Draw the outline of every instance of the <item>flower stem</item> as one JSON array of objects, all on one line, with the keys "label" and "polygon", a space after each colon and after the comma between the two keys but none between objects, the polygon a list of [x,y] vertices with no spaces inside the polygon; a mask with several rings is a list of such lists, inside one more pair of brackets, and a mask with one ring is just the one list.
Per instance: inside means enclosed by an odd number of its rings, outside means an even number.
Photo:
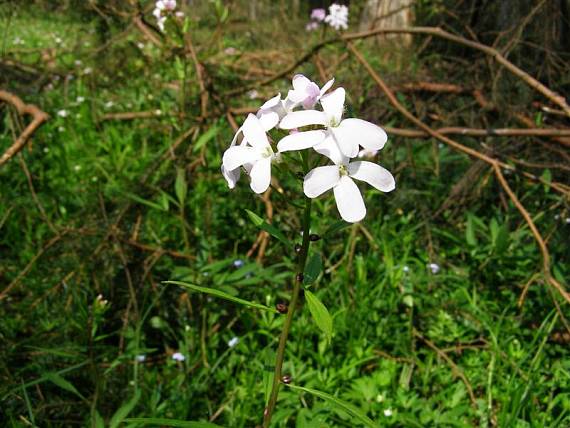
[{"label": "flower stem", "polygon": [[287,340],[292,322],[293,316],[297,303],[303,280],[303,274],[308,256],[310,241],[311,205],[312,199],[305,197],[305,205],[303,221],[303,236],[301,250],[298,257],[297,270],[295,274],[293,290],[284,325],[280,337],[277,351],[273,382],[269,400],[265,409],[264,414],[263,427],[268,428],[270,424],[277,400],[280,385],[282,377],[282,369],[285,353],[285,349]]}]

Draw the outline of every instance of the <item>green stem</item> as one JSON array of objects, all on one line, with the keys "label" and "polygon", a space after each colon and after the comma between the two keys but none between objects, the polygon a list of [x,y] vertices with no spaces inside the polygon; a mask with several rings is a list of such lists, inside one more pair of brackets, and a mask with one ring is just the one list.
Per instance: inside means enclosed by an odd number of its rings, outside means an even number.
[{"label": "green stem", "polygon": [[282,377],[282,369],[285,353],[285,348],[301,288],[303,280],[303,274],[307,260],[310,242],[311,204],[312,200],[305,196],[305,205],[303,223],[303,235],[302,244],[298,259],[297,270],[295,274],[293,290],[285,322],[281,334],[277,351],[275,367],[272,388],[267,406],[264,412],[263,428],[268,428],[270,424],[277,400],[280,385]]}]

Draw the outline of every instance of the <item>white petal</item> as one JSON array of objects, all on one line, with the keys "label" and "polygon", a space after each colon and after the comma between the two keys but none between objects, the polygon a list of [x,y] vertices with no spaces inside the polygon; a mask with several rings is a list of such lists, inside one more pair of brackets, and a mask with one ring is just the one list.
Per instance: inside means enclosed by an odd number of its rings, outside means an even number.
[{"label": "white petal", "polygon": [[257,148],[263,148],[270,145],[265,131],[261,122],[255,115],[249,114],[244,123],[242,127],[244,135],[250,145]]},{"label": "white petal", "polygon": [[327,166],[318,167],[310,171],[304,178],[303,189],[306,196],[310,198],[315,198],[335,186],[339,181],[340,176],[338,166],[334,165]]},{"label": "white petal", "polygon": [[304,100],[306,96],[304,91],[298,90],[290,90],[287,95],[287,99],[296,104],[300,103]]},{"label": "white petal", "polygon": [[383,148],[388,138],[386,132],[378,126],[370,122],[363,120],[354,118],[350,118],[342,121],[338,127],[335,130],[336,135],[342,135],[342,138],[350,139],[356,143],[369,150],[379,150]]},{"label": "white petal", "polygon": [[303,111],[297,111],[289,113],[282,119],[280,124],[280,128],[285,129],[292,129],[309,125],[325,125],[326,121],[326,117],[324,113],[316,110],[307,110]]},{"label": "white petal", "polygon": [[359,147],[357,138],[350,133],[345,130],[340,129],[340,126],[335,128],[329,128],[334,136],[337,143],[339,147],[341,152],[346,156],[350,158],[356,157],[359,151]]},{"label": "white petal", "polygon": [[237,169],[229,171],[225,168],[223,164],[222,163],[221,170],[221,171],[223,175],[226,180],[229,187],[231,189],[235,188],[235,186],[240,177],[240,168],[235,168]]},{"label": "white petal", "polygon": [[343,220],[353,223],[362,220],[366,214],[366,208],[361,194],[357,186],[351,178],[345,175],[341,177],[340,181],[333,189],[337,207]]},{"label": "white petal", "polygon": [[256,149],[242,145],[230,147],[226,150],[223,156],[223,166],[227,169],[225,170],[231,171],[247,163],[254,162],[260,158],[260,154]]},{"label": "white petal", "polygon": [[277,106],[281,101],[281,95],[280,93],[264,103],[260,108],[260,110],[269,110]]},{"label": "white petal", "polygon": [[356,179],[364,181],[382,192],[389,192],[395,189],[395,179],[389,171],[377,164],[366,161],[357,161],[349,164],[348,167],[348,171],[350,176]]},{"label": "white petal", "polygon": [[[230,147],[233,147],[235,145],[240,134],[241,132],[242,134],[242,129],[243,128],[239,127],[234,136],[230,145]],[[243,144],[243,141],[242,142]]]},{"label": "white petal", "polygon": [[331,88],[334,83],[335,78],[334,80],[334,78],[330,80],[321,88],[320,93],[321,97],[324,96],[327,91]]},{"label": "white petal", "polygon": [[277,145],[278,151],[281,152],[306,149],[314,146],[320,143],[325,139],[326,135],[325,131],[319,130],[311,130],[313,131],[300,132],[289,135],[280,140]]},{"label": "white petal", "polygon": [[255,163],[251,169],[250,174],[250,180],[251,178],[250,187],[254,192],[259,194],[265,192],[268,188],[270,184],[271,178],[271,157],[260,159]]},{"label": "white petal", "polygon": [[261,122],[263,129],[267,132],[274,128],[278,125],[279,119],[279,114],[273,111],[266,111],[260,110],[257,114],[257,116]]},{"label": "white petal", "polygon": [[342,154],[338,145],[332,134],[328,133],[327,137],[320,143],[312,147],[319,153],[326,156],[337,165],[345,164],[348,162],[348,158]]},{"label": "white petal", "polygon": [[334,120],[338,125],[341,120],[344,107],[345,97],[345,90],[341,87],[321,98],[321,104],[325,113],[326,113],[327,118]]},{"label": "white petal", "polygon": [[292,80],[292,84],[295,91],[297,91],[304,92],[307,87],[310,83],[312,83],[308,78],[301,74],[296,74],[293,78]]}]

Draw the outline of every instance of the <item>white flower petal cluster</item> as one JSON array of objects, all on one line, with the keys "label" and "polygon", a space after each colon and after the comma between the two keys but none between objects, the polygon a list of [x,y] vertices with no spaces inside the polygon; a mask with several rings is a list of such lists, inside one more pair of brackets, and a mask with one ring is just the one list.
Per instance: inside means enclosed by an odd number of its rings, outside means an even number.
[{"label": "white flower petal cluster", "polygon": [[306,31],[313,31],[319,28],[320,24],[324,22],[337,30],[344,30],[348,29],[348,7],[344,5],[339,5],[335,3],[329,7],[329,13],[327,16],[325,9],[320,8],[311,10],[310,20],[306,25]]},{"label": "white flower petal cluster", "polygon": [[344,29],[344,30],[348,29],[348,7],[344,5],[332,4],[329,8],[329,14],[325,18],[325,22],[337,30]]},{"label": "white flower petal cluster", "polygon": [[155,4],[155,9],[154,7],[153,14],[157,20],[157,24],[161,31],[164,31],[164,27],[166,20],[169,15],[173,13],[176,8],[177,4],[176,0],[158,0]]},{"label": "white flower petal cluster", "polygon": [[[242,168],[248,173],[252,190],[256,193],[264,193],[271,183],[271,163],[279,160],[282,153],[312,148],[332,161],[331,165],[317,166],[304,177],[303,191],[308,198],[315,198],[329,190],[333,192],[340,215],[346,222],[358,222],[366,216],[366,208],[362,196],[354,180],[363,181],[383,192],[391,192],[395,187],[395,179],[388,170],[372,162],[362,160],[352,161],[363,152],[375,153],[383,148],[387,140],[386,132],[375,124],[356,118],[343,118],[346,93],[343,87],[327,93],[334,83],[333,78],[321,88],[306,77],[300,74],[293,77],[293,88],[283,100],[279,94],[262,105],[256,115],[250,114],[236,133],[230,146],[223,155],[221,171],[230,188],[234,188],[239,179]],[[266,133],[275,128],[290,132],[277,143],[277,153],[273,149]],[[238,145],[238,136],[244,136]],[[315,109],[318,104],[322,109]]]}]

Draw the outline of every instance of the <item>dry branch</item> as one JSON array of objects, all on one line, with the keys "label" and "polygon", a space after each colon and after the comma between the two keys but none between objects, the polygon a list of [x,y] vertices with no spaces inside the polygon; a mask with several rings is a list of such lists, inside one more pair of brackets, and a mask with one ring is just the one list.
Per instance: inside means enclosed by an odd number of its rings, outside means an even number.
[{"label": "dry branch", "polygon": [[0,100],[13,106],[14,106],[20,116],[29,115],[33,117],[32,121],[24,130],[12,145],[4,153],[0,158],[0,167],[7,162],[24,147],[35,131],[50,117],[44,112],[34,105],[26,104],[18,97],[4,90],[0,90]]},{"label": "dry branch", "polygon": [[439,37],[471,48],[485,53],[493,58],[510,72],[521,79],[532,88],[560,107],[569,118],[570,116],[570,107],[567,103],[565,98],[553,91],[506,59],[500,52],[491,47],[450,33],[437,27],[411,27],[407,28],[383,28],[370,31],[344,35],[342,39],[346,41],[368,38],[380,34],[386,34],[390,33],[399,34],[422,34]]},{"label": "dry branch", "polygon": [[543,273],[548,283],[557,290],[567,303],[570,303],[570,295],[559,282],[554,279],[550,270],[550,255],[546,244],[532,219],[509,186],[502,174],[501,169],[513,169],[500,161],[461,144],[434,130],[411,113],[399,102],[392,91],[370,65],[359,51],[351,42],[347,41],[347,45],[349,49],[354,55],[357,60],[361,63],[394,107],[405,117],[425,132],[457,150],[479,159],[487,163],[492,166],[494,170],[499,182],[527,223],[533,234],[540,248],[542,255]]}]

